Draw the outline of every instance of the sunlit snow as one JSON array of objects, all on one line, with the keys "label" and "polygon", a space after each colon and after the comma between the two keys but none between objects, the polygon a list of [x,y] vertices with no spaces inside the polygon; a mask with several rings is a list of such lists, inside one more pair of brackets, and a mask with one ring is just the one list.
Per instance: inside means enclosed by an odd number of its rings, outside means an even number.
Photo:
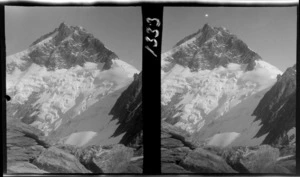
[{"label": "sunlit snow", "polygon": [[[277,74],[282,74],[282,72],[268,63],[259,61],[253,71],[245,71],[246,65],[243,65],[232,63],[225,68],[221,66],[212,70],[200,70],[197,72],[191,72],[189,68],[177,64],[168,72],[162,75],[161,89],[162,93],[161,95],[162,105],[168,105],[172,98],[177,94],[183,94],[180,102],[176,104],[176,107],[182,106],[181,110],[175,116],[180,116],[183,121],[177,123],[176,125],[192,133],[199,130],[204,123],[205,117],[214,115],[216,119],[249,96],[272,86],[276,81]],[[198,129],[192,128],[195,124],[199,124]]]}]

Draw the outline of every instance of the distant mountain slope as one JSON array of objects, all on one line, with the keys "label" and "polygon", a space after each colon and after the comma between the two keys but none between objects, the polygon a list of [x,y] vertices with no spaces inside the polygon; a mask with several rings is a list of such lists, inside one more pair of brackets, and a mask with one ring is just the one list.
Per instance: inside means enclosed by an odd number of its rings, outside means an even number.
[{"label": "distant mountain slope", "polygon": [[87,145],[91,143],[99,144],[107,144],[119,142],[121,136],[109,140],[114,131],[118,126],[115,121],[111,121],[112,116],[108,115],[116,100],[126,88],[133,80],[133,75],[139,72],[136,68],[119,59],[115,53],[106,48],[102,42],[89,33],[83,27],[69,26],[62,22],[58,28],[34,41],[28,49],[16,54],[7,57],[7,62],[6,81],[7,85],[6,92],[12,99],[7,105],[7,111],[8,117],[16,118],[41,130],[55,142],[59,141],[80,146]]}]

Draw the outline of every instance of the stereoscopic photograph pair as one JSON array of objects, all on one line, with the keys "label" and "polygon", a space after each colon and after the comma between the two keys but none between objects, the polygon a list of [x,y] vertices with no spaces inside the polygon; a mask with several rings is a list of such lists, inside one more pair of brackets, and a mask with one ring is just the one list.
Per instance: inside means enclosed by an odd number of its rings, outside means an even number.
[{"label": "stereoscopic photograph pair", "polygon": [[[190,174],[263,174],[296,175],[296,88],[297,18],[298,4],[275,6],[258,6],[244,5],[234,6],[223,4],[209,6],[204,4],[189,6],[156,4],[162,11],[153,11],[153,16],[144,13],[146,6],[142,5],[129,6],[38,6],[4,5],[2,50],[3,95],[6,99],[3,103],[3,134],[4,174],[10,175],[19,174]],[[154,15],[161,13],[159,18]]]}]

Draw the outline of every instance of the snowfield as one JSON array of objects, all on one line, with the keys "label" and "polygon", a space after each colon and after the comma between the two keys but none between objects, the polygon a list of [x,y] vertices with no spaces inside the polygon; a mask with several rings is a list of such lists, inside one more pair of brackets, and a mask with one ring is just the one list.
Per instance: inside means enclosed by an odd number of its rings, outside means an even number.
[{"label": "snowfield", "polygon": [[223,146],[223,147],[228,146],[253,146],[261,144],[264,139],[267,135],[266,134],[258,138],[253,138],[259,130],[261,128],[260,121],[254,121],[256,117],[251,115],[254,110],[264,95],[269,89],[268,88],[250,96],[234,107],[217,120],[210,119],[201,130],[193,135],[195,139],[205,142],[212,145]]},{"label": "snowfield", "polygon": [[216,134],[212,137],[210,139],[207,145],[214,146],[225,147],[232,143],[234,140],[240,136],[240,133],[232,132],[225,132],[227,133]]},{"label": "snowfield", "polygon": [[[248,97],[256,93],[272,86],[276,81],[277,74],[282,74],[282,72],[276,68],[265,62],[260,61],[256,61],[256,67],[251,71],[245,71],[246,65],[231,63],[225,68],[221,66],[212,70],[201,70],[197,72],[191,72],[189,68],[176,64],[174,66],[169,72],[162,74],[161,89],[162,93],[161,97],[163,106],[168,105],[176,94],[180,95],[180,101],[175,104],[175,109],[179,111],[173,115],[174,118],[180,116],[181,120],[175,125],[192,133],[200,130],[205,123],[207,121],[211,119],[217,119],[223,115]],[[198,128],[194,128],[196,124]]]},{"label": "snowfield", "polygon": [[[118,59],[112,61],[112,67],[108,70],[100,70],[104,65],[101,63],[86,62],[83,67],[78,65],[69,69],[63,69],[49,70],[45,67],[32,63],[26,70],[22,71],[17,67],[14,68],[13,72],[7,74],[6,80],[7,86],[7,94],[12,97],[11,104],[26,104],[34,93],[38,95],[34,102],[30,104],[32,107],[37,109],[37,111],[32,112],[31,116],[37,115],[38,119],[31,124],[44,132],[48,136],[51,132],[59,130],[59,127],[63,125],[67,122],[67,119],[73,119],[79,116],[93,105],[98,103],[107,96],[123,88],[126,88],[133,80],[133,75],[139,72],[137,69],[123,61]],[[82,145],[86,144],[89,141],[79,142],[76,137],[96,137],[99,135],[87,133],[79,134],[78,133],[71,136],[66,143]],[[17,63],[21,65],[26,61],[19,59],[28,52],[21,52],[21,54],[17,54],[17,56],[9,56],[9,61]],[[113,105],[117,98],[118,97],[114,97],[114,101],[112,101],[110,109]]]}]

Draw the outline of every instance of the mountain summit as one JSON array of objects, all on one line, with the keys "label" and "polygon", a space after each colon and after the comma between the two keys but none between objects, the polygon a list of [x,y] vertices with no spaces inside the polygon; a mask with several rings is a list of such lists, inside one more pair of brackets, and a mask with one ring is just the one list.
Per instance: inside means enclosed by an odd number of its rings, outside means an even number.
[{"label": "mountain summit", "polygon": [[[23,51],[22,53],[18,53],[17,56],[22,55],[16,60],[16,55],[7,58],[8,67],[8,71],[12,71],[17,62],[13,62],[19,59],[19,60],[37,64],[41,66],[45,66],[48,70],[61,69],[63,68],[68,69],[77,65],[83,66],[85,62],[92,62],[102,64],[101,69],[105,70],[110,68],[112,64],[112,60],[118,59],[118,56],[113,52],[106,48],[103,43],[85,30],[84,28],[76,26],[69,26],[64,23],[61,23],[58,28],[54,29],[53,31],[42,36],[31,44],[28,50]],[[25,70],[28,65],[22,65],[21,70]]]},{"label": "mountain summit", "polygon": [[172,50],[162,55],[162,66],[164,71],[167,72],[175,63],[178,64],[189,67],[193,71],[208,69],[212,69],[221,66],[226,67],[230,63],[243,64],[247,64],[247,70],[252,70],[254,67],[256,61],[261,60],[260,56],[249,48],[246,44],[235,35],[230,33],[228,30],[223,27],[213,27],[208,24],[204,24],[203,28],[179,41]]}]

